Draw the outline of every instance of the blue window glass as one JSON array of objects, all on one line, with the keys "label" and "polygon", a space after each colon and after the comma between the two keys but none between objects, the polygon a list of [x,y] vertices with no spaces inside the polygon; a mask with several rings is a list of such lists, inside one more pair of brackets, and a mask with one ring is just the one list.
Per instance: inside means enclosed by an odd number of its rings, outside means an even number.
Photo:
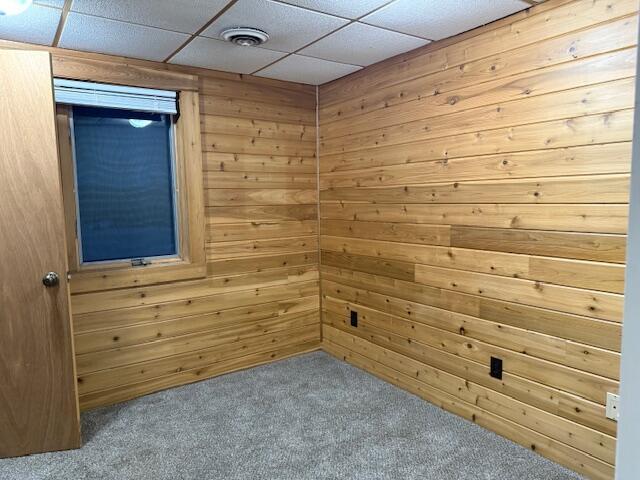
[{"label": "blue window glass", "polygon": [[172,123],[171,116],[97,107],[73,107],[73,130],[81,252],[83,263],[90,262],[177,255],[178,250],[176,232]]}]

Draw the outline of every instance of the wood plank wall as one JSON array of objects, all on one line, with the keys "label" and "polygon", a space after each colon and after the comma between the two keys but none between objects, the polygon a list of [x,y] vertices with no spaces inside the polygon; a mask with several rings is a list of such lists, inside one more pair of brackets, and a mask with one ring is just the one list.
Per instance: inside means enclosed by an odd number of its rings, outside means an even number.
[{"label": "wood plank wall", "polygon": [[[194,381],[318,348],[320,335],[319,310],[315,87],[221,73],[196,70],[199,82],[205,189],[207,277],[201,280],[175,281],[158,285],[72,295],[72,303],[80,400],[83,409],[119,402],[158,390]],[[120,74],[125,80],[136,77],[135,62]],[[77,58],[71,56],[65,66],[58,55],[55,64],[64,69]]]},{"label": "wood plank wall", "polygon": [[[331,353],[594,479],[613,478],[616,424],[605,417],[605,392],[617,392],[620,343],[637,35],[637,0],[551,0],[541,5],[476,30],[385,61],[320,88],[321,280],[324,348]],[[489,365],[492,355],[505,361],[502,381],[489,376]],[[351,326],[350,311],[358,311],[358,327]]]}]

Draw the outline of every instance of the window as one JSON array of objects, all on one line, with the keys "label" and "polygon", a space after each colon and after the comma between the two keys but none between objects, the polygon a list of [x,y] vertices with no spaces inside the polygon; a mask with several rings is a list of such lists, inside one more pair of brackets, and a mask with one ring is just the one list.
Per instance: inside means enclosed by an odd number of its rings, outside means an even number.
[{"label": "window", "polygon": [[98,107],[73,106],[72,111],[71,126],[77,201],[78,242],[81,263],[139,259],[144,263],[159,257],[176,257],[179,253],[178,246],[175,172],[173,123],[172,116]]},{"label": "window", "polygon": [[206,276],[202,164],[198,94],[192,91],[172,92],[70,81],[55,79],[55,86],[60,157],[72,293],[150,284]]}]

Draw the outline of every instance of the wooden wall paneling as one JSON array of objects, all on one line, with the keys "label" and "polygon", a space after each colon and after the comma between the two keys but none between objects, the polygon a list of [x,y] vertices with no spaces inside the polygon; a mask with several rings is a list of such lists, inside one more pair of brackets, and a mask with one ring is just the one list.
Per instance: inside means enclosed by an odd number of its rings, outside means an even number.
[{"label": "wooden wall paneling", "polygon": [[318,252],[311,252],[300,253],[239,258],[226,259],[211,261],[207,263],[208,273],[210,276],[214,273],[218,275],[236,274],[240,273],[257,272],[261,271],[265,269],[290,266],[313,265],[318,265]]},{"label": "wooden wall paneling", "polygon": [[[121,402],[161,390],[198,381],[220,375],[265,364],[318,349],[318,328],[314,326],[314,330],[311,340],[301,337],[293,337],[299,341],[290,345],[284,345],[272,348],[267,352],[256,351],[237,358],[226,358],[222,361],[211,363],[205,366],[181,370],[177,367],[172,374],[160,376],[152,379],[125,385],[110,389],[89,393],[80,397],[81,408],[85,410]],[[242,345],[237,345],[237,349],[242,349]]]},{"label": "wooden wall paneling", "polygon": [[321,224],[321,235],[333,236],[367,238],[374,240],[403,241],[403,242],[433,245],[451,245],[450,233],[451,227],[447,225],[413,224],[388,223],[380,222],[366,222],[343,220],[336,220],[324,219]]},{"label": "wooden wall paneling", "polygon": [[625,262],[626,240],[625,235],[548,231],[491,228],[405,223],[368,222],[324,219],[321,226],[321,233],[325,236],[359,238],[429,245],[439,245],[463,248],[474,248],[481,244],[484,250],[497,251],[574,259],[621,263]]},{"label": "wooden wall paneling", "polygon": [[[482,402],[482,407],[461,400],[455,395],[444,393],[448,388],[441,379],[434,388],[433,384],[426,384],[414,377],[420,376],[420,371],[416,372],[406,367],[397,370],[398,366],[407,363],[404,357],[395,357],[395,364],[388,358],[394,356],[392,351],[377,348],[378,356],[387,357],[382,363],[370,358],[374,355],[364,356],[357,353],[356,342],[352,336],[340,344],[330,326],[324,329],[330,336],[324,347],[329,352],[417,395],[432,403],[466,418],[471,421],[505,436],[564,465],[574,468],[578,465],[578,470],[595,478],[612,478],[613,470],[610,464],[596,459],[592,456],[572,447],[567,447],[566,443],[554,440],[522,425],[525,421],[520,419],[513,421],[504,419],[510,414],[502,411],[505,407],[501,407],[499,415],[487,412],[487,402]],[[463,391],[473,387],[464,381],[459,390]],[[375,351],[375,347],[370,344],[365,345]],[[390,363],[397,368],[386,367]]]},{"label": "wooden wall paneling", "polygon": [[599,320],[575,314],[551,310],[536,306],[522,304],[437,288],[391,277],[378,275],[366,271],[362,268],[355,270],[341,269],[341,266],[330,266],[331,255],[327,255],[328,263],[322,267],[323,285],[325,289],[341,286],[342,297],[349,291],[353,295],[368,298],[367,302],[377,301],[377,294],[384,294],[384,304],[394,305],[394,299],[419,303],[442,309],[474,316],[499,323],[517,326],[563,338],[574,339],[582,343],[599,346],[613,350],[619,347],[621,327],[619,323]]},{"label": "wooden wall paneling", "polygon": [[[370,130],[372,125],[381,128],[417,120],[444,115],[502,102],[506,99],[512,101],[521,98],[530,98],[605,82],[631,77],[635,76],[635,48],[628,48],[557,65],[482,83],[475,79],[471,85],[448,92],[439,86],[429,95],[421,94],[414,100],[395,105],[384,104],[383,108],[376,109],[353,117],[331,122],[322,128],[322,136],[331,137],[349,135]],[[628,35],[625,43],[632,46],[635,42],[632,35]],[[544,46],[537,45],[538,52],[545,52]]]},{"label": "wooden wall paneling", "polygon": [[332,322],[333,317],[327,313],[329,319],[322,325],[325,332],[331,327],[342,330],[354,339],[359,337],[373,345],[377,345],[395,351],[409,360],[414,359],[430,366],[487,387],[538,408],[609,435],[615,435],[616,427],[615,422],[603,418],[604,406],[581,397],[505,371],[501,380],[488,376],[488,367],[469,358],[462,358],[454,354],[419,342],[413,343],[403,342],[401,336],[371,329],[366,334],[351,328],[346,328],[343,321]]},{"label": "wooden wall paneling", "polygon": [[342,220],[379,221],[398,223],[423,223],[448,225],[559,231],[625,234],[627,229],[628,204],[525,204],[521,205],[507,204],[454,204],[450,205],[434,204],[375,204],[329,203],[322,205],[322,218]]},{"label": "wooden wall paneling", "polygon": [[[255,138],[264,138],[297,141],[299,145],[302,141],[315,143],[315,127],[306,125],[274,122],[257,120],[234,117],[227,117],[216,115],[204,115],[202,121],[202,131],[207,134],[212,133],[216,133],[224,135],[240,135]],[[314,148],[312,155],[316,152]]]},{"label": "wooden wall paneling", "polygon": [[318,347],[320,335],[319,323],[317,249],[317,184],[315,174],[315,146],[305,138],[314,127],[315,102],[305,89],[292,89],[288,98],[287,84],[265,85],[240,78],[228,79],[202,74],[199,83],[200,127],[204,133],[201,148],[203,157],[204,213],[207,278],[198,281],[178,282],[114,292],[98,292],[77,296],[74,308],[77,330],[78,358],[82,409],[120,401],[153,391],[281,358]]},{"label": "wooden wall paneling", "polygon": [[[323,123],[330,124],[335,121],[418,99],[426,96],[441,95],[450,99],[454,98],[443,94],[467,86],[503,79],[508,82],[535,70],[561,64],[575,59],[586,58],[626,47],[636,45],[635,31],[637,27],[637,17],[631,16],[590,28],[547,39],[529,46],[512,51],[497,54],[467,63],[454,74],[449,70],[437,71],[401,84],[401,95],[397,94],[398,87],[394,86],[366,91],[363,96],[359,96],[337,103],[322,104],[320,112]],[[527,95],[533,92],[522,87],[516,94]],[[514,88],[518,82],[514,82]]]},{"label": "wooden wall paneling", "polygon": [[[344,330],[348,334],[362,337],[369,342],[396,351],[409,358],[413,358],[432,366],[484,385],[552,413],[605,433],[615,435],[616,423],[604,417],[604,405],[568,391],[544,383],[525,375],[504,372],[501,381],[497,381],[488,375],[488,366],[475,360],[472,353],[462,357],[453,352],[455,345],[451,346],[449,351],[418,341],[407,342],[406,337],[383,330],[367,327],[367,331],[347,328],[344,321],[335,320],[331,314],[325,314],[324,326],[330,325]],[[479,344],[466,342],[464,347],[471,350]],[[556,370],[552,373],[559,378],[563,377],[560,371]],[[521,365],[520,372],[527,371],[526,365]],[[569,374],[565,378],[571,381]],[[530,361],[535,365],[535,360]]]},{"label": "wooden wall paneling", "polygon": [[311,126],[315,125],[315,109],[313,108],[265,103],[262,101],[257,102],[252,100],[247,100],[235,97],[230,91],[226,96],[203,95],[201,102],[201,111],[206,115],[219,115],[233,117],[246,118],[265,121],[296,123]]},{"label": "wooden wall paneling", "polygon": [[[597,452],[595,456],[605,461],[611,462],[615,454],[615,440],[612,436],[600,433],[592,429],[558,417],[546,411],[519,401],[478,384],[457,390],[464,378],[457,378],[452,382],[456,376],[409,358],[405,360],[405,365],[413,365],[416,377],[430,383],[436,388],[452,388],[451,393],[470,403],[474,403],[478,391],[473,387],[478,387],[484,393],[479,395],[485,399],[501,399],[498,404],[494,406],[494,413],[501,414],[499,408],[507,407],[508,418],[522,423],[526,426],[561,441],[566,441],[567,435],[556,426],[561,425],[573,434],[568,436],[570,445],[586,450],[593,450]],[[359,345],[358,351],[363,352],[375,350],[380,350],[380,346],[374,345],[358,336],[354,340],[354,344]],[[330,336],[343,336],[349,338],[348,334],[344,335],[342,327],[326,326]],[[400,360],[404,356],[390,352],[388,357]],[[518,409],[512,407],[517,404],[521,412],[514,415]],[[393,366],[398,370],[403,370],[398,368],[402,362]],[[444,385],[439,385],[441,381]]]},{"label": "wooden wall paneling", "polygon": [[128,86],[132,85],[142,87],[183,91],[197,91],[198,80],[196,76],[178,72],[164,71],[154,68],[136,65],[128,61],[118,62],[87,57],[75,57],[64,54],[54,54],[52,58],[54,75],[59,77],[96,82],[112,83]]},{"label": "wooden wall paneling", "polygon": [[209,229],[207,237],[207,241],[212,242],[254,240],[268,238],[291,236],[309,236],[318,234],[317,222],[308,220],[301,221],[292,221],[276,223],[272,222],[237,224],[231,224],[227,225],[221,224],[214,228]]},{"label": "wooden wall paneling", "polygon": [[302,253],[315,250],[318,248],[316,235],[301,237],[286,237],[275,239],[266,239],[247,241],[231,242],[211,243],[207,245],[207,258],[210,260],[216,260],[228,258],[293,253]]},{"label": "wooden wall paneling", "polygon": [[300,221],[317,219],[317,210],[318,208],[316,204],[301,204],[293,202],[273,205],[266,203],[260,205],[218,206],[207,207],[207,225],[212,226],[219,224],[258,222]]},{"label": "wooden wall paneling", "polygon": [[424,265],[416,265],[416,282],[439,288],[451,289],[471,294],[484,295],[493,298],[530,305],[618,322],[622,322],[622,297],[618,295],[542,283],[535,281],[516,278],[511,278],[457,270],[446,269]]},{"label": "wooden wall paneling", "polygon": [[216,328],[229,327],[241,322],[277,318],[282,312],[294,313],[313,309],[318,302],[315,296],[288,299],[282,302],[273,302],[250,307],[240,307],[207,314],[175,318],[158,322],[119,326],[84,332],[76,336],[76,352],[80,354],[112,349],[124,346],[137,345],[179,335],[209,330]]},{"label": "wooden wall paneling", "polygon": [[316,87],[275,80],[139,60],[2,41],[2,48],[47,50],[52,53],[54,76],[84,80],[176,90],[191,108],[182,110],[180,121],[185,140],[178,148],[189,160],[191,187],[184,192],[185,201],[200,205],[190,220],[200,227],[201,235],[196,241],[207,248],[189,250],[190,259],[202,262],[201,278],[193,279],[192,272],[174,270],[170,277],[162,273],[142,276],[131,273],[125,285],[100,272],[74,286],[71,299],[79,373],[80,406],[83,410],[126,400],[145,394],[317,349],[320,341],[316,156]]},{"label": "wooden wall paneling", "polygon": [[159,304],[178,300],[187,297],[194,298],[242,290],[285,284],[292,279],[299,281],[306,281],[317,277],[317,268],[313,266],[302,266],[266,270],[258,273],[221,276],[211,276],[201,280],[182,282],[175,284],[167,283],[130,289],[121,289],[109,291],[93,292],[75,296],[73,307],[73,313],[77,315],[94,312],[119,309],[138,306]]},{"label": "wooden wall paneling", "polygon": [[[420,178],[411,178],[406,172],[402,172],[401,178],[408,180],[404,185],[369,188],[356,188],[350,187],[332,188],[323,192],[322,200],[327,202],[380,203],[567,203],[627,203],[629,198],[628,186],[629,182],[629,174],[589,176],[573,176],[526,178],[514,180],[504,179],[442,183],[415,184]],[[394,185],[397,181],[392,174],[386,173],[384,184]],[[411,169],[415,172],[423,164],[414,164]],[[515,172],[511,171],[514,177],[519,175]],[[560,164],[558,170],[563,171]],[[519,172],[521,176],[527,173]]]},{"label": "wooden wall paneling", "polygon": [[241,321],[229,327],[166,338],[151,342],[145,342],[135,345],[119,347],[113,350],[104,350],[85,353],[77,355],[77,366],[79,375],[150,360],[183,353],[187,351],[199,350],[231,341],[241,340],[245,338],[302,326],[308,323],[317,323],[318,312],[313,310],[305,316],[297,312],[277,317],[273,319],[266,319],[244,325]]},{"label": "wooden wall paneling", "polygon": [[[358,332],[370,338],[378,335],[394,347],[411,355],[425,345],[435,348],[440,348],[455,355],[472,360],[484,365],[488,364],[491,356],[502,357],[508,365],[505,369],[511,373],[538,383],[553,383],[561,390],[597,403],[604,404],[606,391],[618,390],[617,380],[586,372],[552,362],[542,360],[541,356],[553,357],[550,346],[537,339],[529,339],[523,334],[521,347],[525,352],[511,350],[514,344],[510,343],[508,332],[504,334],[504,346],[498,347],[493,344],[477,340],[471,335],[458,336],[454,333],[443,332],[430,326],[405,321],[388,314],[369,312],[364,308],[365,313],[358,321]],[[349,325],[349,319],[346,314],[336,317],[331,312],[326,314],[331,324]],[[607,355],[603,354],[599,365],[606,365]],[[530,349],[534,352],[529,355],[527,347],[534,344],[539,347]],[[574,363],[575,356],[565,355],[571,359],[566,363]],[[593,361],[593,369],[598,370],[598,360]],[[410,333],[411,343],[407,342],[406,333]],[[561,358],[560,353],[555,359]],[[543,353],[545,347],[549,350]]]},{"label": "wooden wall paneling", "polygon": [[262,354],[268,353],[283,346],[294,346],[301,343],[309,343],[317,339],[318,333],[318,325],[310,325],[299,328],[283,330],[244,339],[174,356],[161,358],[122,367],[81,375],[79,385],[81,400],[89,395],[116,389],[122,390],[121,385],[127,385],[139,383],[179,372],[208,366],[215,363],[229,359],[242,357],[246,351]]},{"label": "wooden wall paneling", "polygon": [[552,5],[544,2],[534,10],[526,9],[472,30],[464,32],[458,35],[441,40],[437,43],[433,42],[424,46],[396,56],[370,66],[366,72],[355,73],[350,75],[351,82],[347,86],[339,79],[322,85],[324,92],[336,96],[330,102],[328,98],[326,103],[341,102],[353,97],[352,84],[355,89],[361,86],[357,83],[366,80],[376,82],[381,74],[389,74],[393,67],[403,63],[408,63],[416,59],[423,60],[425,56],[446,47],[474,37],[494,31],[498,31],[505,26],[541,13],[545,12],[549,9],[554,9],[563,4],[569,3],[575,0],[556,0]]},{"label": "wooden wall paneling", "polygon": [[634,88],[634,78],[625,79],[587,86],[565,91],[508,101],[495,105],[484,106],[432,118],[420,119],[404,124],[381,127],[377,129],[338,137],[322,137],[321,148],[329,154],[358,150],[373,145],[392,145],[456,134],[475,132],[480,124],[486,129],[498,129],[528,123],[543,122],[579,116],[599,114],[633,107]]},{"label": "wooden wall paneling", "polygon": [[[462,157],[472,157],[520,152],[528,152],[514,157],[504,155],[505,158],[495,157],[495,169],[499,168],[500,163],[509,169],[515,164],[509,158],[526,159],[528,154],[538,155],[538,160],[545,152],[534,151],[578,146],[606,144],[613,142],[631,142],[630,130],[633,120],[633,110],[626,109],[618,111],[523,125],[487,130],[481,124],[474,132],[449,136],[387,147],[372,146],[364,150],[330,155],[322,154],[321,172],[336,172],[434,160],[438,160],[441,168],[457,165],[453,160]],[[613,144],[603,148],[617,148]],[[322,180],[332,178],[323,176]],[[472,160],[466,167],[471,167]],[[445,176],[441,181],[448,180]]]},{"label": "wooden wall paneling", "polygon": [[[556,182],[564,180],[552,178],[600,174],[621,174],[628,173],[630,169],[629,156],[631,149],[631,142],[617,142],[594,145],[570,147],[555,149],[537,149],[532,151],[451,158],[443,158],[401,165],[382,166],[375,168],[342,171],[325,175],[321,181],[322,188],[403,186],[444,182],[453,178],[458,180],[454,184],[465,181],[494,180],[502,180],[518,178],[529,179],[538,176]],[[539,201],[539,199],[528,196],[529,202]],[[574,128],[574,124],[570,123],[565,127]],[[626,121],[625,129],[632,124]],[[601,162],[602,157],[607,158],[607,162]],[[532,193],[539,190],[537,186]],[[534,129],[530,134],[536,134]]]},{"label": "wooden wall paneling", "polygon": [[266,155],[273,154],[285,156],[301,156],[312,157],[315,151],[315,142],[303,142],[298,139],[293,140],[278,138],[269,138],[250,136],[228,135],[217,133],[204,133],[203,138],[206,151],[227,153],[250,154],[259,154]]},{"label": "wooden wall paneling", "polygon": [[[232,96],[243,100],[287,106],[300,107],[315,109],[316,105],[315,96],[315,88],[308,85],[288,83],[263,77],[252,77],[244,75],[220,72],[213,72],[209,70],[200,71],[200,80],[199,91],[204,95],[219,97],[227,97]],[[242,88],[238,88],[238,79],[242,79]],[[206,116],[202,120],[206,122]],[[249,119],[244,121],[253,121]]]},{"label": "wooden wall paneling", "polygon": [[316,168],[315,163],[315,158],[305,157],[297,157],[274,155],[262,155],[240,154],[213,152],[204,152],[204,170],[209,171],[237,171],[270,172],[277,173],[281,172],[290,173],[314,173]]},{"label": "wooden wall paneling", "polygon": [[300,205],[304,212],[304,205],[310,207],[315,207],[318,200],[317,190],[302,188],[251,188],[219,189],[207,189],[205,193],[208,204],[212,207],[225,206],[232,204],[241,206],[288,205]]},{"label": "wooden wall paneling", "polygon": [[626,239],[624,235],[537,231],[533,230],[496,229],[455,226],[451,228],[450,246],[465,248],[482,245],[484,250],[490,250],[574,259],[620,263],[624,263],[626,251]]},{"label": "wooden wall paneling", "polygon": [[[385,61],[319,88],[321,255],[323,346],[327,351],[592,478],[613,478],[616,425],[604,415],[605,393],[617,392],[631,150],[638,4],[632,1],[550,0],[523,13]],[[489,377],[490,356],[504,359],[502,381]],[[358,327],[350,326],[350,312],[358,312]]]},{"label": "wooden wall paneling", "polygon": [[356,256],[365,256],[438,266],[503,276],[520,278],[567,286],[617,293],[623,293],[624,265],[569,259],[512,254],[481,249],[459,248],[361,239],[326,236],[321,241],[322,248]]},{"label": "wooden wall paneling", "polygon": [[262,287],[199,297],[189,297],[169,302],[132,307],[124,309],[115,309],[74,315],[75,324],[78,325],[77,333],[87,331],[159,321],[186,316],[213,313],[223,310],[247,306],[253,306],[276,301],[285,301],[293,297],[306,297],[316,294],[318,284],[316,280],[302,282],[293,282],[288,284]]},{"label": "wooden wall paneling", "polygon": [[484,250],[508,252],[543,256],[620,263],[625,262],[626,240],[625,235],[509,229],[404,223],[368,222],[326,219],[322,222],[321,233],[325,236],[359,238],[374,240],[392,241],[416,244],[449,246],[463,248],[474,248],[481,244]]},{"label": "wooden wall paneling", "polygon": [[204,174],[205,188],[220,188],[222,187],[232,189],[255,188],[263,188],[267,189],[271,188],[284,189],[290,188],[307,189],[315,190],[316,182],[315,175],[311,174],[268,173],[258,172],[233,172],[209,171]]},{"label": "wooden wall paneling", "polygon": [[398,86],[404,82],[440,70],[463,66],[472,61],[502,52],[514,50],[530,45],[537,45],[544,39],[584,29],[637,13],[637,4],[632,0],[618,0],[612,1],[596,0],[588,4],[573,1],[565,2],[554,2],[546,6],[542,5],[530,10],[528,15],[520,16],[513,16],[511,21],[500,22],[497,28],[490,25],[469,34],[461,36],[459,42],[454,38],[440,44],[431,45],[419,52],[396,57],[389,60],[376,69],[372,69],[353,76],[353,80],[340,79],[329,84],[321,90],[321,100],[328,104],[340,102],[355,97],[354,92],[374,91],[390,86]]},{"label": "wooden wall paneling", "polygon": [[[537,332],[532,329],[524,329],[481,319],[477,317],[447,311],[414,302],[403,302],[406,310],[400,310],[398,300],[387,298],[379,294],[371,294],[370,297],[374,302],[387,301],[388,305],[384,310],[395,313],[393,317],[337,298],[325,297],[324,309],[344,316],[351,311],[361,309],[365,319],[386,319],[386,323],[380,324],[383,329],[396,331],[398,333],[410,333],[409,327],[413,330],[420,329],[422,324],[458,335],[477,339],[485,343],[494,344],[539,358],[566,365],[605,377],[616,373],[610,371],[610,365],[619,363],[619,354],[599,348],[593,348],[577,340],[570,340]],[[410,322],[419,322],[421,326],[411,323],[400,324],[393,328],[388,327],[398,323],[397,318],[403,318]],[[424,332],[433,334],[434,339],[441,334],[431,328],[423,329]],[[423,344],[432,341],[428,336]],[[436,344],[436,348],[447,348]],[[360,292],[351,290],[351,294]],[[465,340],[459,337],[458,342]],[[377,303],[379,308],[383,303]]]}]

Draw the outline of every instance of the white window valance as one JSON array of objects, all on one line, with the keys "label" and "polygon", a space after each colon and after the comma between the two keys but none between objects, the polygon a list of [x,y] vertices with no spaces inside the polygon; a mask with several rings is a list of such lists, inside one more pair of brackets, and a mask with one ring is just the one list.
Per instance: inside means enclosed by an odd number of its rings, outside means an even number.
[{"label": "white window valance", "polygon": [[54,78],[55,103],[75,105],[125,109],[156,113],[177,114],[177,95],[175,91],[171,91],[88,82]]}]

